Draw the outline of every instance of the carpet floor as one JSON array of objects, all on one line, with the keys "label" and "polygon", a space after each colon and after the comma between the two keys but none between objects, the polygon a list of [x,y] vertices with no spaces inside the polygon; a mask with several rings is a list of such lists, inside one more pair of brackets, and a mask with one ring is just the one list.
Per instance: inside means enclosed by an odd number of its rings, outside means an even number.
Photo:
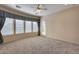
[{"label": "carpet floor", "polygon": [[0,54],[78,54],[79,52],[79,45],[78,44],[74,44],[67,42],[62,41],[54,39],[50,39],[45,37],[39,36],[35,37],[33,37],[25,39],[19,40],[12,42],[4,44],[1,44],[0,47]]}]

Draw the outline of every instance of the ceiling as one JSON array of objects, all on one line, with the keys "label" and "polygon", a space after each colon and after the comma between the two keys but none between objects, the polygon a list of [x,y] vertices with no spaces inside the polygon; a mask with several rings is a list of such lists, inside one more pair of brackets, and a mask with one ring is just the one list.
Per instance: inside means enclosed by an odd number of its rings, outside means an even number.
[{"label": "ceiling", "polygon": [[43,7],[46,8],[48,9],[46,10],[45,10],[37,14],[36,15],[34,11],[36,8],[34,7],[37,7],[37,4],[19,4],[17,5],[21,7],[20,8],[16,8],[16,5],[18,4],[4,4],[4,6],[12,8],[23,12],[37,16],[44,16],[49,15],[49,14],[58,12],[71,7],[74,7],[76,5],[71,5],[59,4],[44,4]]}]

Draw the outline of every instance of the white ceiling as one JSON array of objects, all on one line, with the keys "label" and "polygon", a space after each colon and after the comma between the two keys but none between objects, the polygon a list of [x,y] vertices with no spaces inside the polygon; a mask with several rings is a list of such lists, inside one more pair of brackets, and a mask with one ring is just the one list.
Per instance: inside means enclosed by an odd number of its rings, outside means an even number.
[{"label": "white ceiling", "polygon": [[22,7],[20,8],[16,8],[16,4],[6,4],[3,6],[5,6],[16,9],[17,10],[27,13],[37,16],[44,16],[49,15],[49,14],[58,12],[63,10],[74,6],[75,5],[70,5],[58,4],[46,4],[42,5],[45,7],[43,8],[47,8],[47,10],[45,10],[37,14],[35,14],[34,9],[35,11],[35,6],[36,8],[37,4],[18,4],[18,6]]}]

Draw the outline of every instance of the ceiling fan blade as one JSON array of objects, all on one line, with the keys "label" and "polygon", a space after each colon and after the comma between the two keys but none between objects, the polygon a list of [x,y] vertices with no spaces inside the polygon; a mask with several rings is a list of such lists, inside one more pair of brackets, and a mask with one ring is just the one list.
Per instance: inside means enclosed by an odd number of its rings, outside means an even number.
[{"label": "ceiling fan blade", "polygon": [[31,6],[31,8],[37,8],[37,6]]},{"label": "ceiling fan blade", "polygon": [[37,14],[39,13],[34,13]]},{"label": "ceiling fan blade", "polygon": [[47,8],[43,8],[43,10],[49,10]]},{"label": "ceiling fan blade", "polygon": [[41,4],[38,5],[39,8],[43,8],[43,5]]},{"label": "ceiling fan blade", "polygon": [[49,10],[46,8],[42,8],[39,10]]},{"label": "ceiling fan blade", "polygon": [[47,8],[44,8],[42,4],[38,4],[36,8],[34,8],[36,9],[32,11],[36,13],[34,14],[39,14],[41,12],[45,10],[47,10]]},{"label": "ceiling fan blade", "polygon": [[16,4],[16,8],[21,8],[21,6],[17,5]]},{"label": "ceiling fan blade", "polygon": [[33,10],[33,12],[36,12],[38,10]]}]

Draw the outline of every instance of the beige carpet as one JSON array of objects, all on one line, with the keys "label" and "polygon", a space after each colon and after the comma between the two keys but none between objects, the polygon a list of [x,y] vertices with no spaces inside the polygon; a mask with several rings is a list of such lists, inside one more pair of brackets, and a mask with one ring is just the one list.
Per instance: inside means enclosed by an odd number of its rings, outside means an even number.
[{"label": "beige carpet", "polygon": [[69,53],[79,53],[79,45],[66,42],[61,41],[54,39],[50,39],[43,37],[33,37],[31,38],[19,40],[5,44],[0,45],[0,53],[5,53],[18,54],[28,54],[28,53],[32,54],[30,53],[35,54],[50,54],[48,53],[53,54],[55,53],[56,54]]}]

